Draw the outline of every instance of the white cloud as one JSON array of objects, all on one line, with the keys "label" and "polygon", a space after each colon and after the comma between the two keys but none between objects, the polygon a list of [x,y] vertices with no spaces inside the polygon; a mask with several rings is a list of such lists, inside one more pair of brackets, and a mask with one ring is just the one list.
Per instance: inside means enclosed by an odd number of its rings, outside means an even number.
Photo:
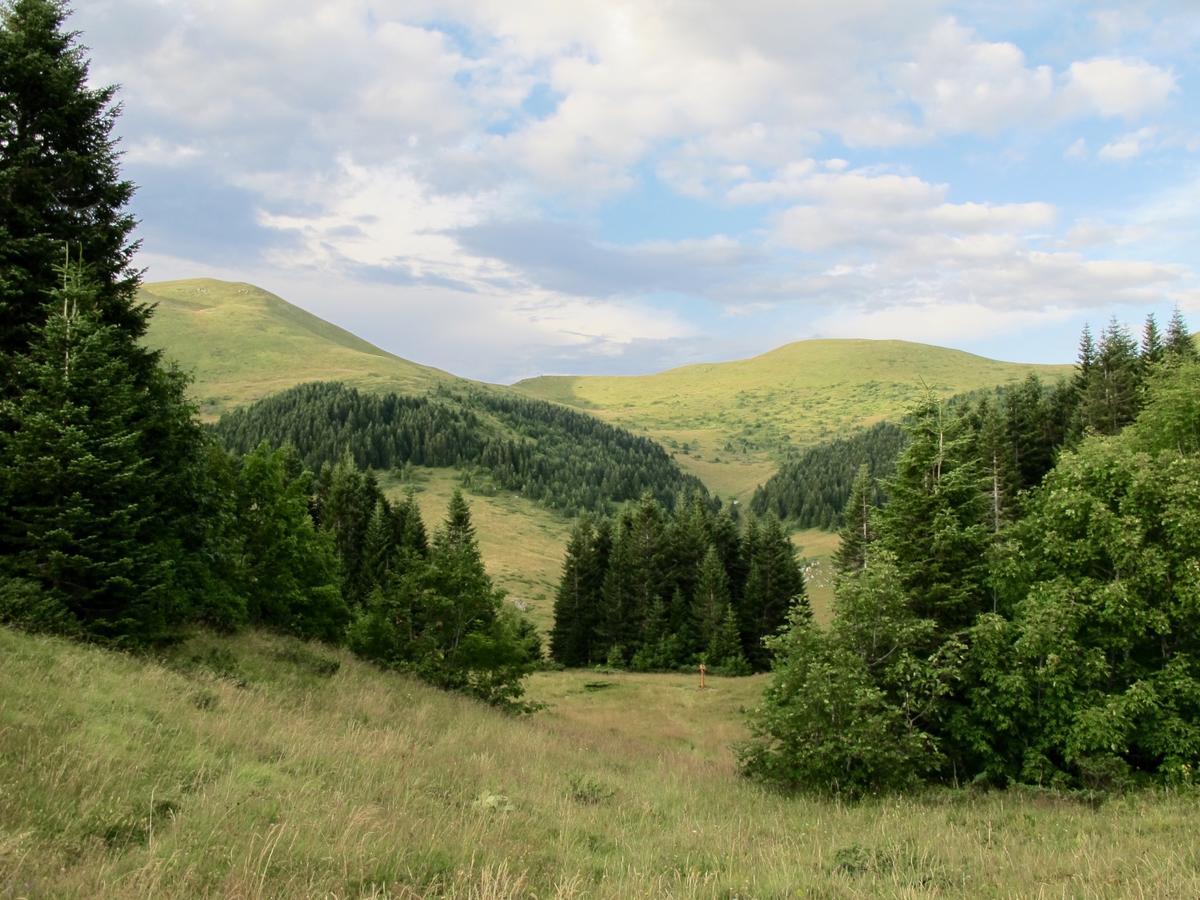
[{"label": "white cloud", "polygon": [[1053,71],[1047,66],[1028,67],[1022,50],[1013,44],[977,40],[973,32],[952,20],[946,20],[934,28],[912,62],[901,68],[900,82],[923,110],[926,124],[938,132],[969,132],[990,133],[1017,123],[1036,119],[1050,102],[1055,88]]},{"label": "white cloud", "polygon": [[1149,126],[1122,135],[1101,147],[1097,153],[1097,158],[1108,161],[1126,161],[1137,157],[1150,148],[1157,134],[1157,129]]},{"label": "white cloud", "polygon": [[1137,118],[1162,108],[1178,87],[1176,76],[1171,72],[1142,60],[1107,57],[1100,57],[1072,63],[1068,69],[1064,97],[1068,106],[1110,117]]},{"label": "white cloud", "polygon": [[1087,160],[1089,153],[1087,142],[1085,138],[1080,137],[1070,144],[1064,152],[1064,158],[1071,160]]}]

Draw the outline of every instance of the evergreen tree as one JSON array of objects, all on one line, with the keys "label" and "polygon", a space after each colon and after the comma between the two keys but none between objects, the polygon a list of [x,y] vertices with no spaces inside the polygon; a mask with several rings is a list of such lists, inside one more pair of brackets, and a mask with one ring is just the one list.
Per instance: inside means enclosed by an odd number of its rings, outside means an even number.
[{"label": "evergreen tree", "polygon": [[551,656],[565,666],[584,666],[593,663],[592,646],[599,613],[599,599],[595,577],[596,531],[591,519],[585,515],[579,519],[573,529],[567,545],[563,568],[554,606],[554,624],[551,635]]},{"label": "evergreen tree", "polygon": [[897,461],[896,475],[886,483],[889,500],[879,515],[880,546],[891,553],[904,588],[918,617],[935,620],[941,638],[970,624],[985,605],[986,557],[991,541],[987,487],[964,419],[948,415],[944,405],[931,397],[915,410],[910,427],[908,444]]},{"label": "evergreen tree", "polygon": [[859,572],[866,566],[870,547],[876,536],[872,524],[874,486],[866,463],[860,466],[852,486],[850,498],[843,516],[843,527],[839,533],[840,543],[834,558],[834,568],[841,573]]},{"label": "evergreen tree", "polygon": [[1103,333],[1095,361],[1089,368],[1080,408],[1084,427],[1102,434],[1114,434],[1132,421],[1137,412],[1140,380],[1140,369],[1135,342],[1124,327],[1114,318]]},{"label": "evergreen tree", "polygon": [[783,626],[794,607],[808,610],[805,580],[794,546],[777,518],[769,515],[758,531],[750,557],[750,567],[738,617],[745,655],[751,666],[757,671],[769,669],[771,661],[770,652],[763,643],[763,638],[774,634]]},{"label": "evergreen tree", "polygon": [[1167,328],[1165,347],[1166,354],[1176,360],[1182,360],[1197,359],[1198,353],[1195,344],[1189,334],[1187,326],[1180,310],[1176,307]]},{"label": "evergreen tree", "polygon": [[18,371],[15,396],[2,402],[2,410],[11,430],[0,433],[0,453],[6,461],[3,496],[8,512],[0,526],[10,571],[39,583],[94,636],[138,644],[164,639],[174,633],[183,611],[174,607],[170,565],[176,553],[160,520],[152,486],[154,467],[141,450],[141,407],[145,398],[121,351],[127,337],[116,326],[103,323],[97,308],[97,291],[78,266],[60,268],[62,286],[51,295],[51,314],[32,329],[32,344]]},{"label": "evergreen tree", "polygon": [[1155,318],[1154,313],[1149,313],[1145,321],[1142,332],[1139,358],[1145,373],[1161,362],[1164,357],[1166,349]]},{"label": "evergreen tree", "polygon": [[[136,301],[137,273],[130,267],[136,244],[130,238],[136,222],[126,209],[135,188],[118,175],[118,155],[112,133],[116,120],[115,87],[88,87],[88,63],[74,33],[65,29],[66,6],[57,0],[16,0],[0,8],[0,184],[0,367],[0,390],[9,391],[15,355],[23,354],[52,310],[46,301],[48,291],[59,279],[56,273],[65,243],[89,265],[93,287],[92,309],[100,324],[113,326],[135,340],[145,332],[149,310]],[[140,357],[139,372],[145,375],[156,356],[131,344],[113,343],[108,352]]]},{"label": "evergreen tree", "polygon": [[743,652],[736,614],[731,606],[726,605],[718,623],[712,634],[706,649],[707,662],[722,674],[730,676],[739,676],[751,674],[751,668]]},{"label": "evergreen tree", "polygon": [[691,632],[694,637],[694,646],[701,652],[711,645],[730,607],[730,597],[725,569],[714,547],[709,546],[700,565],[692,601]]}]

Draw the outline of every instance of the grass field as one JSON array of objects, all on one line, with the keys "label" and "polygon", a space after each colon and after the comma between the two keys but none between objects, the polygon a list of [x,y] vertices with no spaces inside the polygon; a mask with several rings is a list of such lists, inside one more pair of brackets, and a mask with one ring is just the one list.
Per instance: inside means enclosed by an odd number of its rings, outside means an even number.
[{"label": "grass field", "polygon": [[788,448],[804,447],[852,429],[901,414],[928,388],[943,396],[1018,380],[1034,371],[1051,378],[1070,371],[1066,366],[1035,366],[994,361],[960,351],[900,341],[814,340],[790,344],[751,359],[717,364],[692,365],[648,376],[546,376],[517,383],[516,389],[541,398],[571,405],[652,437],[675,453],[678,462],[723,496],[745,499],[776,470],[780,456]]},{"label": "grass field", "polygon": [[[565,548],[572,522],[537,504],[511,493],[501,491],[491,495],[481,495],[464,488],[464,495],[469,503],[484,563],[495,584],[506,591],[509,599],[547,635],[553,625],[553,600],[561,572]],[[461,475],[457,470],[415,468],[412,482],[402,483],[387,475],[380,475],[380,485],[391,498],[400,497],[411,485],[415,490],[422,517],[430,534],[444,521],[451,494],[461,483]]]},{"label": "grass field", "polygon": [[531,717],[514,718],[361,663],[343,652],[253,632],[233,639],[200,635],[157,662],[0,630],[0,897],[458,897],[741,898],[808,897],[1192,897],[1200,895],[1200,807],[1194,794],[1144,793],[1093,805],[1031,792],[979,794],[945,791],[857,804],[779,796],[739,778],[729,746],[743,736],[741,708],[754,704],[763,679],[716,680],[701,694],[692,677],[548,673],[531,678],[530,695],[549,705]]},{"label": "grass field", "polygon": [[423,392],[439,384],[460,381],[452,375],[399,358],[255,286],[207,279],[147,283],[140,293],[144,302],[157,304],[147,340],[195,377],[191,390],[205,418],[214,418],[224,411],[307,381],[336,380],[370,391]]}]

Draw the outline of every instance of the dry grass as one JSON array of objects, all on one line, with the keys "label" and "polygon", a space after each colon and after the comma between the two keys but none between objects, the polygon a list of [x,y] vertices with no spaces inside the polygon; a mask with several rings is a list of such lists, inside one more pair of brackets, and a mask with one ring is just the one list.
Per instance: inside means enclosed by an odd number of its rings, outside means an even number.
[{"label": "dry grass", "polygon": [[[701,695],[690,677],[552,673],[534,677],[530,694],[551,704],[532,718],[515,719],[359,663],[341,652],[256,633],[229,640],[200,635],[161,664],[0,629],[0,897],[691,897],[1191,897],[1200,895],[1200,816],[1194,795],[1144,794],[1113,800],[1096,809],[1054,797],[946,792],[853,805],[780,797],[736,776],[727,745],[741,735],[739,707],[753,702],[762,679],[721,680]],[[323,674],[331,657],[341,664],[335,675]]]}]

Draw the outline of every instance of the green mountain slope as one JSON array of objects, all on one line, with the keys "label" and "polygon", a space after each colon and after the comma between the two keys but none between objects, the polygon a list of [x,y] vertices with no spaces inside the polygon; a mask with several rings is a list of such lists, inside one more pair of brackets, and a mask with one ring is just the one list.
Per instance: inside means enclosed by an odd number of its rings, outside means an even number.
[{"label": "green mountain slope", "polygon": [[598,898],[837,896],[1035,896],[1058,883],[1068,895],[1188,897],[1200,894],[1195,839],[1200,810],[1189,792],[1133,792],[1092,807],[1055,794],[984,791],[867,800],[857,804],[787,796],[764,790],[736,775],[731,745],[745,736],[741,707],[756,704],[763,678],[712,679],[700,692],[692,675],[605,675],[585,671],[541,673],[531,677],[529,695],[550,708],[521,719],[359,662],[344,651],[258,633],[224,639],[200,634],[159,661],[0,630],[0,897],[70,898],[325,897]]},{"label": "green mountain slope", "polygon": [[421,393],[437,385],[463,381],[442,371],[404,360],[259,288],[247,284],[204,279],[149,283],[142,288],[141,299],[156,306],[147,341],[195,376],[192,391],[206,418],[303,382],[334,379],[373,392]]},{"label": "green mountain slope", "polygon": [[528,394],[574,406],[663,442],[685,467],[722,495],[743,498],[773,473],[784,453],[884,418],[897,417],[928,388],[943,396],[1020,380],[1033,371],[1047,378],[1069,373],[1070,366],[1028,365],[995,361],[961,351],[902,341],[812,340],[790,344],[751,359],[715,364],[692,365],[648,376],[546,376],[519,382],[514,388]]}]

